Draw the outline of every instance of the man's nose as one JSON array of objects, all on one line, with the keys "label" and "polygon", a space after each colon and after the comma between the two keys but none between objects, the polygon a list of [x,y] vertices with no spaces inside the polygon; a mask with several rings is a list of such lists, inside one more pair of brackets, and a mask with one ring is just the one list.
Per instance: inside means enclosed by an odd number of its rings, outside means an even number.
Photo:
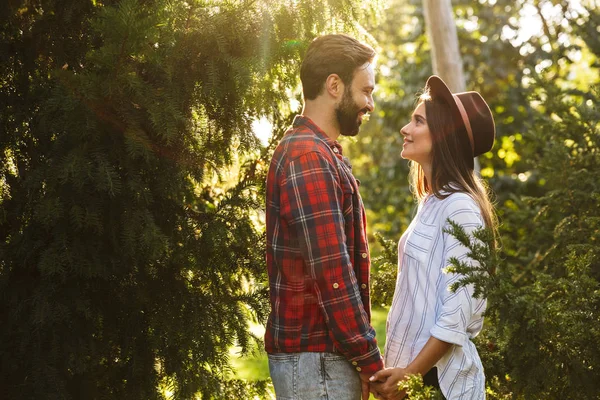
[{"label": "man's nose", "polygon": [[374,100],[372,96],[373,95],[370,95],[367,104],[367,108],[369,112],[373,112],[374,108]]}]

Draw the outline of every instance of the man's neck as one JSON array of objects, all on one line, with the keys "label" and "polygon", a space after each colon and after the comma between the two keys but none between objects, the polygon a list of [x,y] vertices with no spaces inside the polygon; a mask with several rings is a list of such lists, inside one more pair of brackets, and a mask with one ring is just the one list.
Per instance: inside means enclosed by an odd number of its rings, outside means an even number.
[{"label": "man's neck", "polygon": [[335,111],[330,104],[323,104],[317,100],[313,100],[311,101],[306,101],[303,108],[302,115],[308,118],[314,122],[327,136],[333,140],[337,140],[340,135],[339,126],[336,121],[335,116]]}]

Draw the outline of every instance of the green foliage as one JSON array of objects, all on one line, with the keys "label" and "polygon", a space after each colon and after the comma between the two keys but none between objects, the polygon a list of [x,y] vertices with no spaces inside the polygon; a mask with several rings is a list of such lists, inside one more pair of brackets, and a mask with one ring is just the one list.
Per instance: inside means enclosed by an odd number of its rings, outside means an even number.
[{"label": "green foliage", "polygon": [[[491,2],[453,1],[468,90],[479,90],[488,101],[495,116],[498,135],[493,151],[480,159],[483,174],[494,190],[500,222],[500,253],[492,251],[484,244],[491,237],[489,232],[479,231],[472,240],[451,229],[470,249],[470,257],[479,262],[473,266],[455,262],[449,270],[463,274],[462,284],[470,284],[489,300],[485,328],[475,340],[486,370],[488,397],[492,399],[597,399],[600,364],[597,342],[600,330],[598,237],[599,127],[598,95],[600,43],[596,30],[599,12],[589,1],[576,6],[571,2],[530,1],[517,2],[499,0]],[[361,162],[355,162],[354,171],[363,182],[362,191],[369,213],[370,231],[379,231],[391,241],[378,237],[375,248],[382,256],[374,259],[377,270],[373,280],[374,302],[390,304],[396,269],[395,243],[413,215],[414,201],[409,193],[404,162],[400,160],[399,130],[408,120],[413,106],[406,101],[425,81],[429,66],[427,45],[419,1],[397,0],[378,24],[377,37],[384,49],[376,102],[378,110],[353,148]],[[518,38],[520,12],[533,12],[542,28],[526,41]]]},{"label": "green foliage", "polygon": [[[248,331],[248,321],[264,322],[267,308],[264,268],[264,234],[259,221],[269,156],[292,116],[287,97],[297,91],[299,58],[311,38],[324,31],[352,31],[356,19],[371,18],[363,26],[379,45],[376,112],[348,149],[368,211],[370,232],[383,232],[375,237],[373,304],[390,304],[396,278],[397,240],[416,210],[406,179],[407,165],[399,159],[402,143],[399,130],[409,119],[418,91],[432,71],[420,0],[393,0],[382,13],[349,0],[301,1],[174,2],[165,0],[47,1],[0,1],[0,322],[0,385],[6,398],[99,398],[130,399],[187,398],[261,398],[268,382],[230,381],[229,349],[237,344],[244,355],[261,342]],[[502,246],[500,255],[485,249],[485,231],[469,245],[478,268],[455,263],[454,268],[489,299],[485,330],[476,339],[487,377],[489,399],[597,399],[600,330],[599,193],[599,92],[589,89],[600,84],[599,10],[589,2],[510,0],[480,1],[453,1],[468,90],[480,90],[495,114],[498,137],[494,150],[479,161],[496,194]],[[263,149],[250,129],[251,121],[264,114],[273,122],[275,136]],[[534,10],[542,28],[526,41],[517,38],[520,13]]]},{"label": "green foliage", "polygon": [[440,392],[429,386],[425,386],[422,379],[421,375],[408,375],[405,379],[398,383],[398,390],[405,390],[407,395],[410,399],[419,400],[439,400],[444,399]]},{"label": "green foliage", "polygon": [[262,399],[266,398],[268,392],[269,394],[269,386],[271,394],[273,391],[270,380],[258,380],[250,382],[239,380],[231,380],[222,384],[219,391],[219,398],[226,399]]},{"label": "green foliage", "polygon": [[373,277],[371,284],[372,292],[372,296],[371,301],[375,304],[383,306],[387,306],[391,305],[395,288],[398,258],[398,250],[396,242],[392,240],[386,239],[379,233],[375,233],[375,237],[382,249],[381,254],[372,260],[373,265],[377,265],[379,271]]},{"label": "green foliage", "polygon": [[[565,98],[554,86],[541,83],[539,87],[547,90],[544,104],[547,116],[540,116],[530,133],[539,147],[539,158],[534,161],[546,182],[544,195],[526,200],[531,206],[523,210],[533,222],[518,228],[525,230],[519,243],[510,242],[504,252],[534,255],[529,258],[521,257],[503,262],[480,242],[486,239],[485,230],[475,234],[475,240],[469,240],[460,227],[454,226],[451,233],[470,249],[470,256],[480,263],[480,267],[470,269],[464,263],[452,260],[452,270],[466,276],[459,284],[474,284],[476,291],[488,298],[487,323],[484,336],[477,338],[488,377],[496,392],[511,392],[519,398],[535,398],[558,399],[566,398],[597,399],[597,382],[600,377],[600,350],[591,344],[600,341],[600,263],[598,241],[600,211],[598,207],[600,159],[600,113],[596,106],[597,93],[590,92],[586,96],[594,96],[591,102]],[[525,266],[518,261],[529,261]]]},{"label": "green foliage", "polygon": [[[231,374],[227,352],[236,343],[246,352],[257,339],[248,332],[248,320],[265,321],[268,294],[264,285],[264,235],[257,221],[262,202],[268,148],[263,150],[249,128],[254,118],[267,113],[275,123],[288,120],[287,91],[296,89],[300,54],[312,37],[327,30],[350,28],[361,11],[352,1],[307,2],[267,1],[218,2],[195,0],[186,2],[125,0],[91,1],[3,1],[0,11],[0,259],[1,322],[0,343],[0,385],[6,398],[159,399],[171,392],[173,398],[187,399],[199,394],[204,398],[253,397],[264,391],[265,382],[247,387],[241,382],[224,383]],[[240,159],[239,175],[228,181],[223,171]]]},{"label": "green foliage", "polygon": [[464,246],[468,249],[467,255],[468,261],[461,261],[455,257],[451,257],[448,261],[450,264],[443,272],[458,274],[462,276],[448,288],[454,292],[460,287],[468,285],[473,285],[473,296],[479,299],[482,295],[484,290],[482,279],[495,279],[496,266],[500,264],[499,254],[493,244],[495,239],[493,231],[490,229],[480,228],[473,231],[471,235],[466,232],[459,224],[448,218],[449,228],[443,231],[453,236]]}]

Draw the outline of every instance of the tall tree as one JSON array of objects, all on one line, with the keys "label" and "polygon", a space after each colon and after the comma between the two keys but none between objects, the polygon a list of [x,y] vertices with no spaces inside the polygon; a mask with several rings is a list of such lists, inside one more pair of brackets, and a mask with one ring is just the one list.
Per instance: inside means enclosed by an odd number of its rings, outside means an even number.
[{"label": "tall tree", "polygon": [[258,143],[249,126],[260,113],[283,119],[288,90],[296,88],[299,56],[311,38],[330,29],[350,28],[360,10],[352,1],[298,2],[288,0],[221,2],[197,0],[174,2],[166,0],[46,1],[3,1],[0,6],[0,215],[0,385],[6,398],[158,399],[168,391],[178,398],[190,398],[200,391],[203,398],[245,397],[242,386],[223,384],[228,372],[227,350],[236,342],[246,349],[251,337],[247,329],[248,320],[265,316],[265,289],[258,284],[263,281],[264,259],[262,234],[252,221],[261,205],[262,163],[244,164],[239,182],[223,182],[223,173],[236,155],[258,150]]},{"label": "tall tree", "polygon": [[461,92],[465,91],[465,79],[464,79],[462,58],[459,49],[456,25],[453,15],[453,8],[450,0],[437,1],[429,0],[423,0],[424,17],[428,35],[429,41],[431,45],[433,72],[442,78],[448,84],[450,89],[455,92]]},{"label": "tall tree", "polygon": [[[433,72],[442,78],[453,92],[464,92],[466,89],[466,83],[464,78],[462,58],[459,49],[458,39],[451,0],[423,0],[423,5],[425,21],[429,40],[431,44]],[[475,169],[478,173],[480,169],[478,159],[475,159]]]}]

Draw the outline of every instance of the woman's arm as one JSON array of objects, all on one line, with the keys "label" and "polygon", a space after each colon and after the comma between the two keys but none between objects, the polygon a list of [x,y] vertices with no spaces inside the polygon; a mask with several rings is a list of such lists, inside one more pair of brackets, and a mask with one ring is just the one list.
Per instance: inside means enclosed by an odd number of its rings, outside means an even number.
[{"label": "woman's arm", "polygon": [[446,354],[453,344],[442,341],[432,336],[429,339],[423,348],[414,360],[406,367],[406,374],[420,374],[423,376]]},{"label": "woman's arm", "polygon": [[423,376],[449,351],[453,344],[442,341],[432,336],[427,342],[415,359],[405,368],[389,368],[379,371],[370,378],[376,397],[390,400],[403,399],[406,392],[398,390],[398,383],[403,380],[408,375],[412,375],[419,374]]}]

